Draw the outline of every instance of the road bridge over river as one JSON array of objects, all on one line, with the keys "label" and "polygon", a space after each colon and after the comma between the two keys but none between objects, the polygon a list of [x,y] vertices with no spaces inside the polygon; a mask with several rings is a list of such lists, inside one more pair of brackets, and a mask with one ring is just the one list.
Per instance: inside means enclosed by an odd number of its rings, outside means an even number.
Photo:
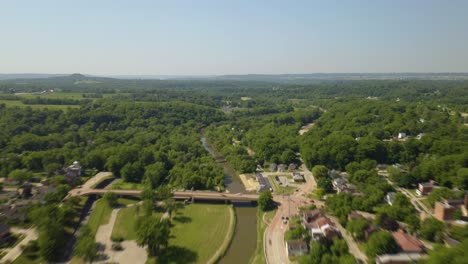
[{"label": "road bridge over river", "polygon": [[[190,199],[228,201],[240,201],[253,202],[258,200],[259,195],[255,194],[246,194],[240,193],[236,194],[228,193],[213,192],[195,191],[176,191],[172,193],[174,198],[175,199]],[[142,190],[109,190],[95,189],[77,188],[79,189],[74,189],[69,192],[69,196],[83,196],[98,195],[102,195],[107,192],[112,192],[118,195],[123,196],[133,196],[135,197],[141,194]]]}]

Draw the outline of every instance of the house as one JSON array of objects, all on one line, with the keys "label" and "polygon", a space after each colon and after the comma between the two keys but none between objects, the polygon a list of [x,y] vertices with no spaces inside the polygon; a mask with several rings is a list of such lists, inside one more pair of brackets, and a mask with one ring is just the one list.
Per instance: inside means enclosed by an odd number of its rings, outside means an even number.
[{"label": "house", "polygon": [[318,209],[314,209],[316,210],[312,210],[304,211],[302,215],[303,216],[302,221],[308,223],[314,222],[315,220],[324,215],[322,211]]},{"label": "house", "polygon": [[322,237],[332,238],[341,235],[339,231],[336,228],[333,222],[322,213],[317,213],[313,212],[316,214],[314,214],[312,219],[317,219],[308,222],[304,222],[304,226],[311,234],[313,240],[318,240]]},{"label": "house", "polygon": [[427,195],[433,190],[434,186],[432,183],[428,182],[426,183],[420,183],[418,184],[418,188],[416,190],[417,195],[420,196],[425,196]]},{"label": "house", "polygon": [[297,169],[298,168],[298,164],[294,163],[290,163],[288,167],[288,171],[293,171]]},{"label": "house", "polygon": [[292,240],[290,241],[286,241],[286,249],[288,256],[300,256],[308,254],[309,250],[306,242],[302,240]]},{"label": "house", "polygon": [[347,181],[346,178],[342,177],[339,177],[332,180],[333,189],[338,190],[338,188],[344,185],[346,185]]},{"label": "house", "polygon": [[78,161],[74,161],[73,164],[66,168],[65,172],[65,176],[68,181],[71,182],[75,182],[81,175],[81,169],[82,169]]},{"label": "house", "polygon": [[286,171],[288,166],[285,164],[279,164],[277,167],[278,171],[280,172],[284,172]]},{"label": "house", "polygon": [[375,260],[377,264],[400,264],[413,263],[417,263],[420,258],[421,260],[422,256],[423,255],[416,253],[401,253],[397,254],[389,254],[381,255],[377,256]]},{"label": "house", "polygon": [[293,173],[293,178],[294,182],[304,182],[305,180],[303,175],[299,173]]},{"label": "house", "polygon": [[338,230],[336,229],[334,224],[330,219],[326,217],[322,217],[316,221],[317,225],[320,229],[324,237],[330,238],[332,237],[339,236],[340,234]]},{"label": "house", "polygon": [[459,209],[462,211],[462,215],[466,217],[466,213],[468,205],[468,194],[467,196],[466,194],[464,199],[445,199],[441,202],[437,201],[436,200],[434,208],[435,216],[439,221],[453,220],[454,214],[457,209]]},{"label": "house", "polygon": [[9,239],[11,234],[9,226],[8,226],[4,224],[0,224],[0,244],[3,243]]},{"label": "house", "polygon": [[376,167],[377,170],[382,171],[386,170],[388,165],[384,164],[377,164]]},{"label": "house", "polygon": [[439,220],[440,221],[452,220],[453,219],[453,215],[456,209],[456,207],[450,205],[443,202],[436,201],[434,207],[435,218]]},{"label": "house", "polygon": [[399,132],[398,135],[398,139],[402,140],[400,139],[406,139],[407,136],[406,133],[403,132]]},{"label": "house", "polygon": [[339,175],[339,171],[338,171],[334,169],[330,170],[328,172],[329,177],[335,177]]},{"label": "house", "polygon": [[276,171],[277,169],[277,164],[275,163],[271,163],[269,166],[270,171]]},{"label": "house", "polygon": [[387,203],[392,206],[393,204],[393,202],[395,198],[396,193],[394,192],[388,192],[385,199],[386,199]]},{"label": "house", "polygon": [[313,210],[304,211],[302,215],[302,222],[304,227],[307,231],[311,231],[312,229],[312,228],[316,227],[315,222],[316,220],[324,215],[322,211],[317,209]]},{"label": "house", "polygon": [[355,185],[351,184],[344,185],[338,186],[336,190],[337,190],[337,193],[341,193],[342,192],[354,195],[357,188]]},{"label": "house", "polygon": [[408,234],[402,230],[401,229],[395,232],[392,232],[392,236],[393,236],[396,242],[402,251],[406,253],[423,253],[425,249],[423,243],[415,237]]}]

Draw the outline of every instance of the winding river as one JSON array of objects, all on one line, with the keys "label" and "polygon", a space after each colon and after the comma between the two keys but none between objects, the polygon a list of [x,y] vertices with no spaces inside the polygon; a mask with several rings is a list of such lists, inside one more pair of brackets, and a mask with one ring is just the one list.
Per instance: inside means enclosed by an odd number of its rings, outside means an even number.
[{"label": "winding river", "polygon": [[[225,255],[218,263],[223,264],[228,264],[249,263],[250,258],[252,257],[256,249],[257,231],[257,208],[249,203],[233,203],[236,214],[236,226],[234,235],[230,245]],[[223,170],[225,175],[225,186],[230,193],[245,193],[246,191],[244,186],[241,182],[236,171],[232,169],[222,156],[214,150],[212,146],[207,141],[205,137],[201,137],[201,141],[205,149],[217,160],[219,164],[223,166]]]}]

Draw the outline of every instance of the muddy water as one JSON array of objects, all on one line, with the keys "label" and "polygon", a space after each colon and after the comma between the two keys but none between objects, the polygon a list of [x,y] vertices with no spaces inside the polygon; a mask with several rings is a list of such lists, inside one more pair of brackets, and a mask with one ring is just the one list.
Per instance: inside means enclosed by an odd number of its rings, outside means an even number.
[{"label": "muddy water", "polygon": [[[236,226],[234,235],[231,243],[225,255],[218,263],[223,264],[229,264],[248,263],[254,252],[256,247],[257,233],[257,208],[249,203],[233,203],[236,214]],[[245,193],[246,191],[235,170],[230,167],[221,155],[214,150],[211,145],[207,143],[206,138],[202,136],[201,141],[204,147],[218,162],[223,168],[225,176],[225,185],[227,190],[231,193]]]}]

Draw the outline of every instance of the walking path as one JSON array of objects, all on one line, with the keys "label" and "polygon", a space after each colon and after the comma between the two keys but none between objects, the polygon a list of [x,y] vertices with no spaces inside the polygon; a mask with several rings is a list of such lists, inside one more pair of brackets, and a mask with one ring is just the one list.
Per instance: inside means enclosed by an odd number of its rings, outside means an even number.
[{"label": "walking path", "polygon": [[112,245],[113,243],[111,239],[113,228],[120,208],[112,211],[108,224],[100,226],[96,234],[95,240],[100,246],[100,250],[103,250],[102,255],[103,259],[98,257],[98,261],[94,263],[123,263],[144,264],[147,260],[147,254],[145,249],[138,246],[134,240],[120,242],[124,250],[118,251],[112,250]]},{"label": "walking path", "polygon": [[112,177],[112,173],[110,172],[100,172],[98,173],[83,184],[81,188],[86,189],[91,189],[98,184],[104,180],[104,179]]},{"label": "walking path", "polygon": [[17,258],[20,256],[23,251],[23,249],[30,241],[35,240],[38,238],[37,233],[33,228],[28,229],[24,229],[12,228],[10,232],[18,234],[23,234],[25,235],[24,239],[13,248],[9,250],[7,254],[0,260],[0,263],[7,263],[12,262]]},{"label": "walking path", "polygon": [[347,242],[350,254],[354,255],[356,259],[358,259],[359,263],[367,263],[367,257],[360,249],[358,245],[354,239],[348,234],[346,229],[344,228],[343,227],[335,217],[329,216],[339,230],[346,242]]}]

